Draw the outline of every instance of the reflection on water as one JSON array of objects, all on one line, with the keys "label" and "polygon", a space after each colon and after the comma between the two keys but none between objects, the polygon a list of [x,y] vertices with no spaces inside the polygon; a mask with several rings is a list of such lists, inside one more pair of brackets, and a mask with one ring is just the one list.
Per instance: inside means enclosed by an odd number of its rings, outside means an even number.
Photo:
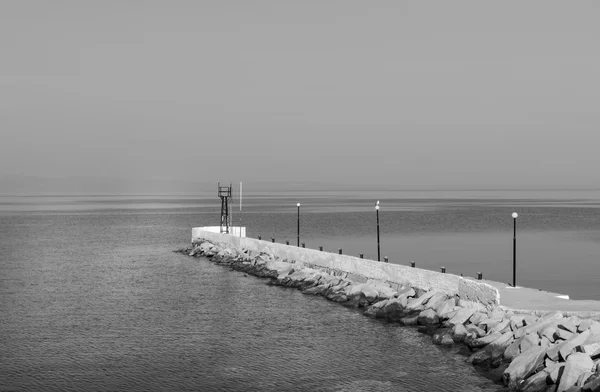
[{"label": "reflection on water", "polygon": [[[436,346],[413,330],[365,318],[357,312],[299,292],[265,285],[264,281],[211,264],[205,260],[187,258],[170,251],[189,243],[190,227],[216,224],[219,218],[218,202],[212,193],[201,196],[67,196],[30,198],[0,197],[0,390],[274,390],[360,391],[493,390],[497,388],[473,372],[461,356]],[[327,250],[376,258],[374,198],[380,199],[381,249],[391,262],[406,264],[413,259],[419,267],[471,275],[481,271],[485,278],[508,282],[512,273],[512,210],[518,210],[518,283],[584,298],[600,299],[597,263],[600,258],[600,216],[598,191],[533,193],[478,193],[384,192],[376,197],[364,192],[248,195],[243,217],[234,210],[234,223],[242,218],[250,236],[275,237],[279,243],[296,238],[296,202],[301,202],[301,240],[309,247],[324,246]]]},{"label": "reflection on water", "polygon": [[[512,274],[512,211],[518,210],[518,280],[520,284],[567,294],[574,298],[600,299],[600,291],[594,287],[600,275],[595,267],[600,257],[600,200],[600,191],[384,191],[375,193],[381,201],[380,220],[382,256],[388,256],[391,262],[406,264],[413,259],[420,267],[437,270],[443,265],[450,272],[472,276],[481,271],[485,278],[505,282],[510,281]],[[245,193],[243,214],[233,209],[233,223],[246,225],[248,236],[275,237],[279,243],[296,237],[296,202],[301,202],[301,237],[308,247],[317,249],[319,244],[332,251],[342,248],[345,254],[363,254],[368,258],[376,258],[376,226],[374,210],[374,193],[363,191],[341,192],[306,192]],[[117,219],[127,216],[128,221],[133,221],[143,215],[172,215],[173,219],[188,215],[190,227],[216,224],[219,220],[219,201],[212,192],[198,195],[60,196],[0,197],[0,215],[17,225],[19,217],[27,216],[35,220],[39,228],[44,227],[48,217],[79,216],[78,220]],[[36,236],[45,235],[40,229]]]},{"label": "reflection on water", "polygon": [[313,296],[304,296],[297,290],[265,285],[266,281],[198,259],[175,254],[171,250],[185,245],[195,217],[184,214],[158,214],[132,215],[107,214],[85,215],[32,215],[3,217],[0,221],[0,299],[0,369],[0,389],[30,391],[192,390],[197,391],[290,391],[305,390],[328,391],[448,391],[491,391],[500,389],[480,376],[455,352],[431,344],[430,339],[411,329],[366,318],[357,312]]},{"label": "reflection on water", "polygon": [[[600,273],[595,267],[600,257],[600,190],[511,191],[362,191],[248,192],[244,194],[243,214],[239,214],[238,201],[234,194],[233,223],[245,225],[249,236],[275,237],[278,242],[293,241],[296,236],[296,203],[301,202],[301,240],[314,249],[321,245],[332,252],[342,248],[345,254],[364,254],[366,258],[376,258],[376,228],[374,199],[381,200],[380,221],[382,256],[388,256],[390,261],[407,265],[413,259],[420,267],[437,270],[444,265],[448,272],[472,276],[481,271],[487,279],[509,282],[512,276],[512,211],[519,211],[517,276],[519,284],[567,294],[573,298],[600,299],[600,291],[594,287]],[[219,221],[219,201],[212,191],[196,195],[146,195],[34,196],[28,197],[0,196],[0,216],[10,219],[26,216],[36,220],[38,227],[42,228],[49,217],[79,216],[78,220],[117,219],[127,216],[127,221],[133,221],[143,215],[171,215],[174,220],[187,215],[189,227],[212,225]],[[189,231],[178,239],[189,237]],[[36,236],[45,235],[40,229]],[[20,224],[13,219],[11,224]]]}]

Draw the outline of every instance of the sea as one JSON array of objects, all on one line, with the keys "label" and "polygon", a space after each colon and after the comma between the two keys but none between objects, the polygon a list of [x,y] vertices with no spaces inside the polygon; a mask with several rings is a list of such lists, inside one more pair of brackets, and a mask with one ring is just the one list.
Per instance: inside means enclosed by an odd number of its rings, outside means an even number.
[{"label": "sea", "polygon": [[[502,391],[503,387],[490,381],[465,362],[466,352],[460,347],[446,348],[433,345],[430,338],[411,328],[365,317],[360,312],[293,289],[267,285],[267,281],[214,264],[204,258],[191,258],[173,251],[190,245],[192,227],[219,225],[221,203],[214,191],[195,194],[148,195],[84,195],[0,196],[0,391]],[[407,266],[412,260],[417,267],[473,277],[480,272],[486,280],[512,282],[514,221],[511,213],[516,212],[517,284],[569,295],[573,299],[600,299],[600,190],[495,191],[306,191],[248,192],[234,197],[229,206],[232,224],[246,226],[248,236],[294,244],[299,240],[307,247],[377,259],[377,221],[378,217],[380,258]]]}]

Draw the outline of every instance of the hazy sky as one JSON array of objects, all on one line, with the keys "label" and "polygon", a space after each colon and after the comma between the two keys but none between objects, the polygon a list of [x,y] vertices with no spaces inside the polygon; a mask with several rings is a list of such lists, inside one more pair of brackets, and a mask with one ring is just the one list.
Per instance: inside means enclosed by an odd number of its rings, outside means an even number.
[{"label": "hazy sky", "polygon": [[598,187],[600,155],[600,3],[592,1],[250,1],[47,1],[7,0],[0,3],[0,176],[78,177],[93,176],[132,178],[248,182],[265,180],[300,182],[311,181],[363,184],[390,183],[400,188],[445,187]]}]

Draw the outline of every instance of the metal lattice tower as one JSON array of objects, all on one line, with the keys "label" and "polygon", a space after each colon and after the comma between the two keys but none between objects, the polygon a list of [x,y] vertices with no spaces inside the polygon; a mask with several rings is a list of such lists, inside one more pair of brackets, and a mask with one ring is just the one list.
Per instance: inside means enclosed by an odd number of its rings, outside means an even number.
[{"label": "metal lattice tower", "polygon": [[218,184],[218,195],[221,200],[221,211],[220,228],[220,232],[223,233],[229,234],[230,223],[229,208],[229,202],[232,196],[232,185],[226,186],[220,186],[220,181]]}]

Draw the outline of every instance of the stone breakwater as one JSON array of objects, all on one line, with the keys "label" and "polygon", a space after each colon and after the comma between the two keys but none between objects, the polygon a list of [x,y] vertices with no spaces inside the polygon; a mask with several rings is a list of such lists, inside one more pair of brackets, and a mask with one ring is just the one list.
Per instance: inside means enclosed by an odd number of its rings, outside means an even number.
[{"label": "stone breakwater", "polygon": [[321,268],[313,268],[264,252],[248,249],[232,247],[203,239],[196,239],[190,248],[179,250],[184,254],[196,257],[205,257],[212,261],[249,274],[270,279],[270,284],[296,288],[308,295],[317,295],[346,306],[359,309],[367,316],[418,328],[421,332],[431,335],[434,344],[449,346],[460,344],[468,350],[467,362],[479,368],[490,378],[505,385],[512,391],[600,391],[600,322],[575,316],[565,317],[560,311],[542,317],[520,314],[488,304],[477,303],[460,298],[459,294],[437,289],[426,290],[413,285],[408,281],[393,287],[389,283],[374,279],[355,281],[339,270],[332,271]]}]

